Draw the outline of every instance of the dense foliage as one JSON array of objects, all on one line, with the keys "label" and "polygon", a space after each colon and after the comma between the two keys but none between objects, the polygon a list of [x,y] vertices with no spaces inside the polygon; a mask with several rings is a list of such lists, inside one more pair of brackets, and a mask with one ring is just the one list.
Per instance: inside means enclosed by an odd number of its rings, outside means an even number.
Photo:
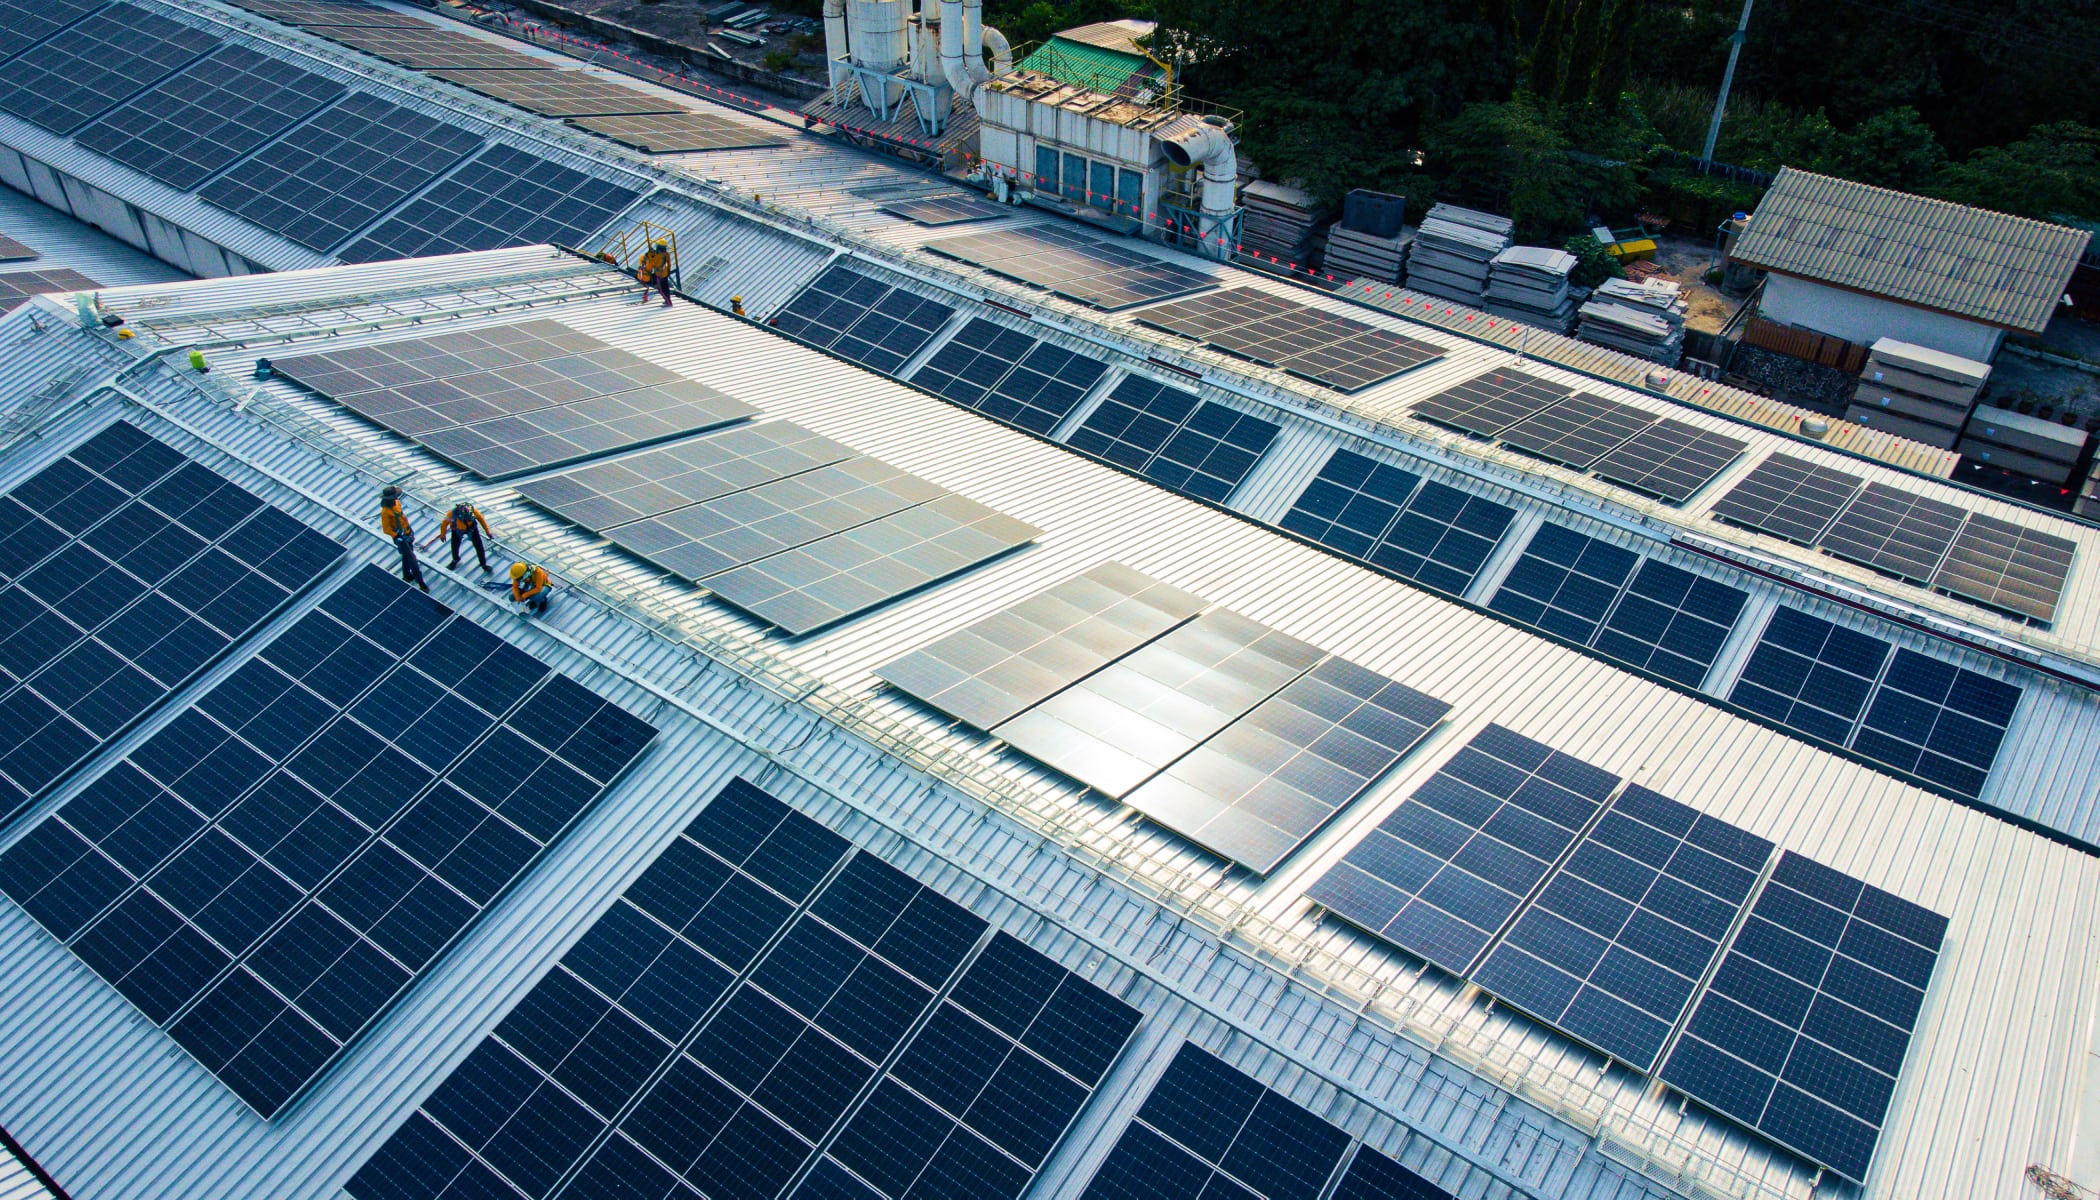
[{"label": "dense foliage", "polygon": [[[1524,238],[1557,241],[1601,218],[1618,225],[1638,206],[1702,223],[1755,202],[1755,189],[1691,171],[1681,157],[1700,151],[1741,0],[1036,0],[995,3],[987,14],[1020,43],[1084,22],[1140,15],[1163,23],[1157,51],[1176,60],[1192,93],[1245,111],[1241,145],[1267,178],[1297,180],[1331,201],[1352,186],[1408,193],[1418,211],[1433,195],[1472,201],[1514,214]],[[2100,219],[2100,89],[2090,77],[2100,58],[2100,0],[1757,0],[1715,158],[1765,172],[1787,165],[2027,215]]]}]

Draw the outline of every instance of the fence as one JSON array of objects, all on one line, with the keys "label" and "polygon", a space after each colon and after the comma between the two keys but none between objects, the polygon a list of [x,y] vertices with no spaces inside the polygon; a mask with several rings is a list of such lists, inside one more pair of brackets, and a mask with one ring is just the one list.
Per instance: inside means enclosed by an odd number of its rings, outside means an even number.
[{"label": "fence", "polygon": [[1762,188],[1770,187],[1775,177],[1772,173],[1716,161],[1704,163],[1698,156],[1664,148],[1658,155],[1670,165],[1687,166],[1708,174],[1751,186]]}]

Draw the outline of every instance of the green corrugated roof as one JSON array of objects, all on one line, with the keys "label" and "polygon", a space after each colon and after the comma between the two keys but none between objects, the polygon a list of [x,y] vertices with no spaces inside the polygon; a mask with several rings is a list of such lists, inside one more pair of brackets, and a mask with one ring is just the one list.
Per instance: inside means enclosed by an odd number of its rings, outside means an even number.
[{"label": "green corrugated roof", "polygon": [[1039,71],[1068,84],[1113,94],[1134,75],[1153,72],[1156,68],[1142,57],[1053,36],[1019,65],[1024,69]]}]

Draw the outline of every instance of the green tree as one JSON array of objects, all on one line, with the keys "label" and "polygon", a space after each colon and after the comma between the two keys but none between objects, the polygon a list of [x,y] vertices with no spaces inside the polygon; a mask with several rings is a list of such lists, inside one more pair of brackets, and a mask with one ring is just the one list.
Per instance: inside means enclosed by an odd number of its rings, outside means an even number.
[{"label": "green tree", "polygon": [[1948,158],[1931,129],[1915,110],[1906,106],[1874,115],[1848,131],[1812,169],[1837,176],[1892,189],[1916,192],[1932,186],[1942,175]]},{"label": "green tree", "polygon": [[1579,102],[1589,95],[1597,67],[1603,38],[1604,12],[1609,0],[1577,0],[1572,21],[1573,34],[1557,97],[1563,105]]},{"label": "green tree", "polygon": [[1579,226],[1582,215],[1578,179],[1564,137],[1535,99],[1522,94],[1504,103],[1475,103],[1438,129],[1430,142],[1428,166],[1443,181],[1445,190],[1491,210],[1509,213],[1515,222],[1519,242],[1542,240],[1554,231]]},{"label": "green tree", "polygon": [[2025,138],[2006,146],[1979,148],[1964,161],[1946,167],[1934,192],[1945,198],[1980,207],[2042,219],[2058,216],[2100,220],[2100,129],[2067,121],[2033,127]]},{"label": "green tree", "polygon": [[1562,72],[1566,55],[1565,47],[1566,33],[1569,19],[1568,0],[1548,0],[1530,60],[1529,84],[1532,95],[1549,102],[1559,98],[1563,76]]},{"label": "green tree", "polygon": [[1607,107],[1616,107],[1627,88],[1630,78],[1636,31],[1642,7],[1641,0],[1617,0],[1608,22],[1603,46],[1589,95],[1592,101]]}]

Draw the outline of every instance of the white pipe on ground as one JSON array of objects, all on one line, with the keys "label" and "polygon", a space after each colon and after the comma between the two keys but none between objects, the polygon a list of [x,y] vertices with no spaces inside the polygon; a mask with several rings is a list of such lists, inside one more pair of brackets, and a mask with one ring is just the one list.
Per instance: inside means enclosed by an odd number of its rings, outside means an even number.
[{"label": "white pipe on ground", "polygon": [[849,46],[847,30],[845,0],[825,0],[822,12],[825,37],[825,52],[828,61],[843,61],[849,57]]}]

